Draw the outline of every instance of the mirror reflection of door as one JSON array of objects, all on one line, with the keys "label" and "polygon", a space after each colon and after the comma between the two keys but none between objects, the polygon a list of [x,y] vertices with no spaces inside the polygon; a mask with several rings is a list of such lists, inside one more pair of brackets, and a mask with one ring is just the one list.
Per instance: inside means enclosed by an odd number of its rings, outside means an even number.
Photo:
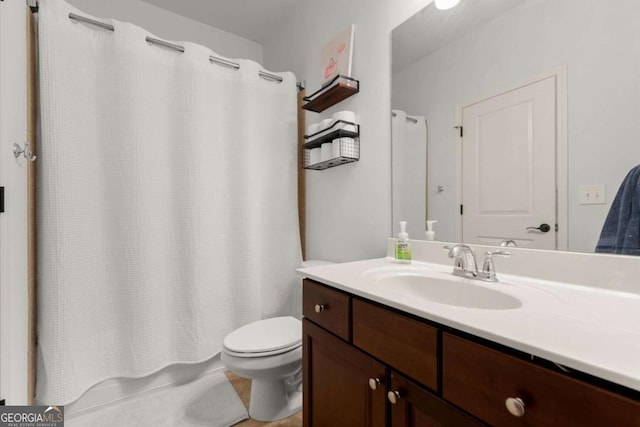
[{"label": "mirror reflection of door", "polygon": [[398,220],[392,224],[393,236],[397,236],[399,229],[398,221],[407,221],[407,231],[411,239],[425,239],[425,233],[428,208],[427,193],[427,154],[428,148],[426,120],[423,116],[408,115],[405,111],[392,110],[392,178],[393,218]]},{"label": "mirror reflection of door", "polygon": [[556,227],[557,219],[556,165],[557,135],[557,98],[556,77],[552,76],[464,107],[462,111],[463,136],[461,140],[461,166],[462,206],[461,219],[462,241],[475,244],[497,245],[506,240],[514,240],[519,247],[542,249],[557,249]]}]

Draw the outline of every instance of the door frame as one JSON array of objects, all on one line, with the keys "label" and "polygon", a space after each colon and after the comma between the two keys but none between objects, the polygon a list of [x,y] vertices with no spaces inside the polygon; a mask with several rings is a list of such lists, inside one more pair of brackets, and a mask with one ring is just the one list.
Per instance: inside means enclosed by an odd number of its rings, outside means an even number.
[{"label": "door frame", "polygon": [[[558,231],[556,235],[556,250],[568,250],[568,161],[567,97],[567,66],[562,66],[524,81],[517,82],[487,91],[487,95],[471,101],[456,105],[454,113],[456,126],[462,126],[462,110],[466,107],[491,98],[549,78],[554,76],[556,83],[556,197],[556,219],[558,226]],[[456,218],[454,223],[455,241],[462,242],[462,216],[459,212],[459,207],[462,203],[462,138],[458,131],[455,136],[455,173],[456,185],[455,204]]]}]

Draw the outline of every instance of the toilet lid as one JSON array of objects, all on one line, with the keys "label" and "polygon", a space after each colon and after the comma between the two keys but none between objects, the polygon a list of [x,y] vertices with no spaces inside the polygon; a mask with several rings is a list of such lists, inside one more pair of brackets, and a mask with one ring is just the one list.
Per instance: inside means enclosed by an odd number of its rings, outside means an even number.
[{"label": "toilet lid", "polygon": [[301,345],[302,339],[302,327],[300,321],[290,316],[260,320],[246,325],[238,329],[226,336],[223,343],[225,348],[234,352],[241,353],[261,353],[287,349]]}]

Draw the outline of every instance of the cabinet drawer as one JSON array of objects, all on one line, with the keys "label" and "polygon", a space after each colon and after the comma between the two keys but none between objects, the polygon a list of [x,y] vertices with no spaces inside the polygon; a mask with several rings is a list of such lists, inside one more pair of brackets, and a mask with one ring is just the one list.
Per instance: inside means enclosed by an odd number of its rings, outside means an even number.
[{"label": "cabinet drawer", "polygon": [[353,344],[417,381],[432,389],[437,389],[437,329],[433,327],[408,317],[354,298],[352,324]]},{"label": "cabinet drawer", "polygon": [[347,341],[349,340],[350,297],[348,295],[331,288],[308,279],[304,279],[303,286],[303,316]]},{"label": "cabinet drawer", "polygon": [[[640,402],[616,394],[587,383],[554,372],[528,362],[449,334],[443,334],[443,397],[492,425],[512,426],[640,426]],[[510,414],[505,406],[506,398],[520,398],[524,404],[524,416],[518,417]]]}]

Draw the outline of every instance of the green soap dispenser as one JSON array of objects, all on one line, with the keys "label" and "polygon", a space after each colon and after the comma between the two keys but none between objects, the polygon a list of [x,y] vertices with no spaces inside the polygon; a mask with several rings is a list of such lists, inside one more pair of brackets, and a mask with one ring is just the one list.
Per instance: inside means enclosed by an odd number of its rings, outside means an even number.
[{"label": "green soap dispenser", "polygon": [[406,221],[400,221],[400,231],[396,242],[395,251],[395,258],[397,263],[406,264],[411,263],[411,244],[408,238],[408,234],[406,231]]}]

